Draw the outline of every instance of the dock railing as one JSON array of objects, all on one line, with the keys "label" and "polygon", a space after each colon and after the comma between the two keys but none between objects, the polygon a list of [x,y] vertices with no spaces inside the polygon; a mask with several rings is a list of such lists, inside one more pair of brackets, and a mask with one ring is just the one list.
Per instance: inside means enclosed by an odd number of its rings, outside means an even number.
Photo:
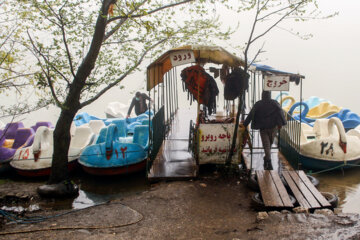
[{"label": "dock railing", "polygon": [[165,123],[164,110],[164,106],[162,106],[156,113],[152,119],[152,131],[150,135],[150,144],[151,148],[149,156],[150,162],[148,162],[148,171],[150,168],[152,163],[156,157],[162,144],[165,137],[165,130],[166,128]]},{"label": "dock railing", "polygon": [[301,124],[300,121],[296,120],[290,115],[286,112],[285,111],[287,122],[287,124],[281,128],[279,138],[279,148],[281,153],[286,157],[288,161],[292,162],[294,166],[297,166],[297,170],[298,169],[302,168],[298,165],[299,163],[299,159],[298,159],[300,151],[301,128]]}]

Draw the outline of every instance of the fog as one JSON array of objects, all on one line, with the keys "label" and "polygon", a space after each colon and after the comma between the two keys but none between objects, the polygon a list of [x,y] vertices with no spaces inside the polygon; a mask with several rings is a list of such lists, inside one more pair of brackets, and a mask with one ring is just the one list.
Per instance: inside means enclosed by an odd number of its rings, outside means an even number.
[{"label": "fog", "polygon": [[[333,18],[324,20],[319,19],[306,22],[285,22],[280,24],[280,28],[276,28],[254,45],[250,52],[251,56],[263,43],[265,52],[259,58],[262,64],[266,64],[280,70],[301,74],[306,77],[303,82],[303,100],[311,96],[318,96],[329,100],[336,105],[349,108],[356,113],[360,113],[360,106],[358,96],[360,81],[357,71],[359,63],[360,50],[359,46],[360,40],[360,16],[358,12],[360,8],[360,1],[354,0],[338,1],[334,0],[320,1],[319,7],[324,14],[328,14],[338,11],[339,15]],[[105,117],[104,109],[108,102],[119,101],[127,104],[136,90],[145,91],[146,68],[150,61],[142,63],[143,71],[132,74],[122,82],[124,89],[117,87],[113,88],[92,104],[81,110],[100,117]],[[252,17],[251,13],[230,14],[222,12],[220,8],[217,13],[221,14],[221,18],[225,27],[232,24],[236,24],[235,19],[240,22],[240,28],[228,42],[218,42],[216,43],[231,52],[236,52],[241,58],[241,51],[233,46],[244,44],[248,38]],[[55,107],[51,107],[21,117],[17,120],[22,120],[28,126],[33,124],[37,121],[50,121],[55,124],[60,110]],[[313,35],[313,37],[304,41],[283,29],[292,29],[296,32]],[[181,96],[181,106],[188,105],[185,93],[183,95],[179,77],[179,92]],[[298,99],[300,88],[292,86],[289,92]],[[15,101],[13,97],[6,97],[7,101]],[[10,119],[1,119],[4,123]],[[223,87],[219,86],[221,93]]]}]

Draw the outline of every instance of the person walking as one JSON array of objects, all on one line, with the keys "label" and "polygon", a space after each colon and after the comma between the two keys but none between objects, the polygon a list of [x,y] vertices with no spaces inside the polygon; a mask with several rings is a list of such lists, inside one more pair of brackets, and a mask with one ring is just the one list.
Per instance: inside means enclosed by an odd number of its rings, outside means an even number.
[{"label": "person walking", "polygon": [[150,97],[149,97],[144,93],[136,92],[135,96],[133,98],[128,110],[127,117],[125,118],[129,118],[133,108],[135,107],[135,113],[137,116],[147,111],[148,107],[147,108],[146,100],[147,100],[151,101]]},{"label": "person walking", "polygon": [[284,113],[279,103],[275,100],[271,99],[271,93],[268,91],[263,91],[261,100],[257,101],[253,107],[243,123],[240,123],[246,128],[251,122],[251,128],[260,130],[261,139],[265,153],[264,162],[264,170],[272,170],[271,155],[271,146],[273,143],[278,128],[279,130],[282,126],[286,125],[286,121]]}]

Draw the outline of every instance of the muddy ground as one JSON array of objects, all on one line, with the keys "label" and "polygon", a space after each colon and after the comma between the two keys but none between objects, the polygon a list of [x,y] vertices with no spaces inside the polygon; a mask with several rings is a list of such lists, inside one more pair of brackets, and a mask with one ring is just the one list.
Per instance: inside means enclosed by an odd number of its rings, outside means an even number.
[{"label": "muddy ground", "polygon": [[[253,209],[251,197],[253,193],[239,177],[230,176],[224,176],[216,172],[193,181],[164,182],[152,184],[149,190],[115,199],[107,203],[80,210],[69,212],[69,210],[56,210],[44,207],[52,199],[41,199],[36,193],[36,188],[44,182],[34,182],[28,183],[7,181],[0,183],[0,206],[9,205],[12,201],[14,205],[26,202],[33,206],[39,206],[38,210],[31,213],[25,212],[21,218],[39,216],[30,224],[14,224],[0,215],[0,239],[360,239],[360,223],[358,215],[346,214],[339,214],[327,216],[322,214],[310,214],[287,212],[271,212],[266,220],[257,220],[258,212]],[[45,217],[51,217],[43,221],[35,224],[35,220],[41,220]]]}]

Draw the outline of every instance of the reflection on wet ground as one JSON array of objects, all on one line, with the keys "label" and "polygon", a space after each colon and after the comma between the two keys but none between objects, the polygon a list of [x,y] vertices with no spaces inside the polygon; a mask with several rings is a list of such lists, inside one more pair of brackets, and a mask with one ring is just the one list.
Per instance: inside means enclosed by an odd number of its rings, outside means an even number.
[{"label": "reflection on wet ground", "polygon": [[41,206],[43,208],[49,208],[58,210],[61,209],[79,209],[91,206],[130,195],[140,193],[147,190],[149,187],[146,177],[145,172],[140,172],[135,174],[119,176],[93,176],[80,171],[71,178],[79,187],[79,195],[73,199],[58,199],[56,200],[52,199],[44,202]]},{"label": "reflection on wet ground", "polygon": [[[114,199],[118,199],[130,195],[140,193],[149,189],[151,185],[147,182],[145,171],[135,174],[120,176],[93,176],[85,173],[80,170],[72,175],[72,178],[76,184],[78,184],[80,189],[79,194],[76,198],[72,199],[53,200],[53,199],[42,201],[40,208],[45,209],[77,209],[90,206]],[[314,175],[320,182],[318,189],[322,192],[329,192],[337,195],[339,199],[339,207],[345,213],[356,213],[360,214],[360,168],[355,168],[342,171],[332,171]],[[16,181],[46,182],[47,179],[25,179],[12,175],[11,181]],[[204,169],[200,169],[200,174],[204,176]],[[213,174],[214,171],[209,170],[206,174]],[[1,178],[0,180],[6,184],[6,179]],[[28,204],[22,207],[29,208]]]}]

